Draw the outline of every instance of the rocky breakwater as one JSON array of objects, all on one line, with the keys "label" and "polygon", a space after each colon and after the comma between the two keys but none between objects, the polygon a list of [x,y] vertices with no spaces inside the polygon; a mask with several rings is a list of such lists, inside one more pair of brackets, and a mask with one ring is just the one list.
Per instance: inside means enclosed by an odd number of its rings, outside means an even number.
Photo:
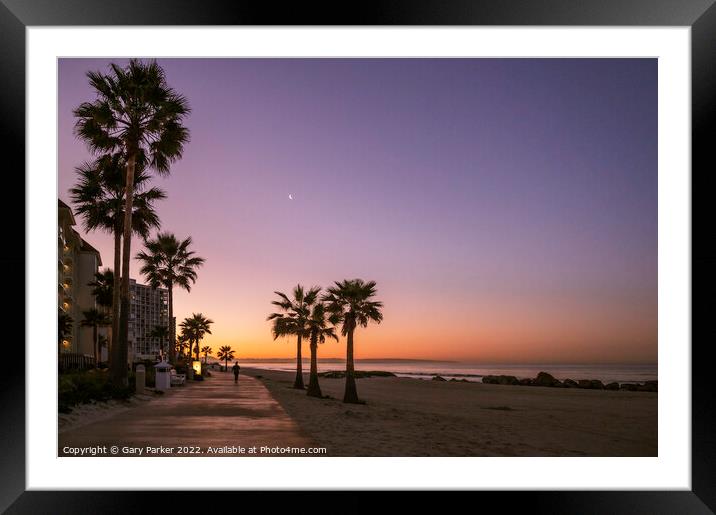
[{"label": "rocky breakwater", "polygon": [[611,382],[605,385],[601,380],[595,379],[591,379],[573,380],[568,378],[561,381],[555,378],[550,374],[546,372],[540,372],[535,379],[526,378],[520,379],[514,376],[504,375],[491,375],[483,376],[482,382],[486,384],[533,386],[564,388],[574,388],[600,390],[618,390],[633,391],[658,392],[658,385],[657,381],[647,381],[643,383],[625,383]]}]

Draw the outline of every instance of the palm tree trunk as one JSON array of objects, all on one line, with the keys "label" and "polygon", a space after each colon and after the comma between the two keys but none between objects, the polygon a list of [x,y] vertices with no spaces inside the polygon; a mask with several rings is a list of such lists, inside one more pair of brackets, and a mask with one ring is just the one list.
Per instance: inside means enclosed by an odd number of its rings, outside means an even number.
[{"label": "palm tree trunk", "polygon": [[129,277],[129,271],[131,252],[133,193],[136,154],[132,148],[128,157],[127,166],[125,193],[125,204],[123,229],[122,268],[120,295],[120,314],[118,339],[113,356],[111,373],[112,381],[116,386],[124,387],[128,385],[128,328],[130,304]]},{"label": "palm tree trunk", "polygon": [[346,403],[360,403],[357,393],[354,371],[353,342],[353,338],[354,330],[350,330],[347,335],[347,353],[345,391],[343,402]]},{"label": "palm tree trunk", "polygon": [[111,340],[108,344],[108,361],[111,366],[112,347],[118,338],[119,316],[120,294],[120,277],[121,255],[121,225],[118,223],[115,228],[114,235],[114,262],[113,279],[112,312]]},{"label": "palm tree trunk", "polygon": [[302,371],[302,336],[300,333],[297,338],[297,357],[296,376],[293,388],[302,390],[305,388],[304,385]]},{"label": "palm tree trunk", "polygon": [[320,398],[323,396],[319,385],[317,369],[317,335],[312,334],[310,343],[311,357],[310,366],[309,387],[308,385],[307,395]]},{"label": "palm tree trunk", "polygon": [[[175,325],[173,321],[173,289],[172,285],[168,285],[168,298],[169,336],[170,342],[175,342]],[[172,364],[176,361],[175,349],[174,345],[170,345],[169,352],[169,360]]]}]

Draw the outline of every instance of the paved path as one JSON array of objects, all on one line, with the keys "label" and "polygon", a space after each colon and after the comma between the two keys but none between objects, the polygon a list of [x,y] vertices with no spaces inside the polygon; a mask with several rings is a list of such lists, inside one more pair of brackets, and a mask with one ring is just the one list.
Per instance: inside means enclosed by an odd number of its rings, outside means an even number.
[{"label": "paved path", "polygon": [[[260,453],[260,447],[314,447],[314,443],[299,431],[298,427],[262,384],[255,378],[241,375],[238,386],[234,384],[232,373],[214,372],[207,380],[172,389],[165,394],[131,410],[123,411],[111,417],[60,433],[58,441],[58,455],[67,456],[70,452],[63,452],[64,447],[78,447],[106,446],[106,450],[98,455],[112,456],[111,446],[119,446],[118,456],[137,454],[123,447],[143,448],[142,456],[167,456],[190,455],[212,456],[269,455],[286,456],[291,454]],[[229,453],[208,454],[208,447],[221,448],[228,446]],[[165,453],[158,449],[148,452],[147,447],[160,448],[172,448],[172,452]],[[202,454],[184,454],[192,447],[198,447]],[[253,446],[259,448],[257,454],[249,454],[247,450]],[[247,449],[243,455],[231,447]]]}]

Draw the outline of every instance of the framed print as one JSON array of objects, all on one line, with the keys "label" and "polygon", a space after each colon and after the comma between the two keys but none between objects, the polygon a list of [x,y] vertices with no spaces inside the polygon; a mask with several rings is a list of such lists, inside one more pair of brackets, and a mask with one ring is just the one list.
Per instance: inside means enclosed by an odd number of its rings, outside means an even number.
[{"label": "framed print", "polygon": [[[699,196],[710,190],[716,10],[709,1],[574,4],[567,2],[366,3],[352,17],[311,7],[290,16],[251,4],[125,3],[44,5],[3,0],[0,10],[3,73],[2,120],[8,168],[26,196],[24,247],[4,258],[12,291],[20,291],[19,267],[25,269],[25,347],[7,345],[0,506],[12,513],[41,512],[124,511],[147,501],[183,507],[237,490],[430,490],[479,492],[509,506],[563,513],[711,513],[716,505],[714,486],[713,388],[709,380],[704,296],[711,283],[711,251],[694,236],[711,218]],[[196,497],[174,495],[195,489]]]}]

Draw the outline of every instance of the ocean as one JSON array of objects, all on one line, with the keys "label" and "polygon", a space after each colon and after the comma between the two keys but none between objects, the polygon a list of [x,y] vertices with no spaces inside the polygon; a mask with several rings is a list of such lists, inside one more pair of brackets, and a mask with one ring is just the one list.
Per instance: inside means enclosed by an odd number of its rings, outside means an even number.
[{"label": "ocean", "polygon": [[[631,364],[627,365],[613,364],[509,364],[501,365],[446,361],[375,359],[358,359],[355,364],[356,370],[371,371],[390,371],[401,377],[408,377],[430,379],[436,374],[448,379],[463,379],[480,382],[485,375],[512,375],[519,379],[536,377],[540,371],[548,372],[556,378],[562,380],[569,378],[574,380],[587,379],[598,379],[605,383],[616,381],[620,383],[641,382],[649,380],[657,380],[657,364]],[[295,371],[295,359],[240,359],[239,364],[248,367],[287,371]],[[345,360],[335,359],[318,359],[318,372],[324,372],[345,369]],[[304,373],[309,371],[309,362],[306,358],[303,362]]]}]

